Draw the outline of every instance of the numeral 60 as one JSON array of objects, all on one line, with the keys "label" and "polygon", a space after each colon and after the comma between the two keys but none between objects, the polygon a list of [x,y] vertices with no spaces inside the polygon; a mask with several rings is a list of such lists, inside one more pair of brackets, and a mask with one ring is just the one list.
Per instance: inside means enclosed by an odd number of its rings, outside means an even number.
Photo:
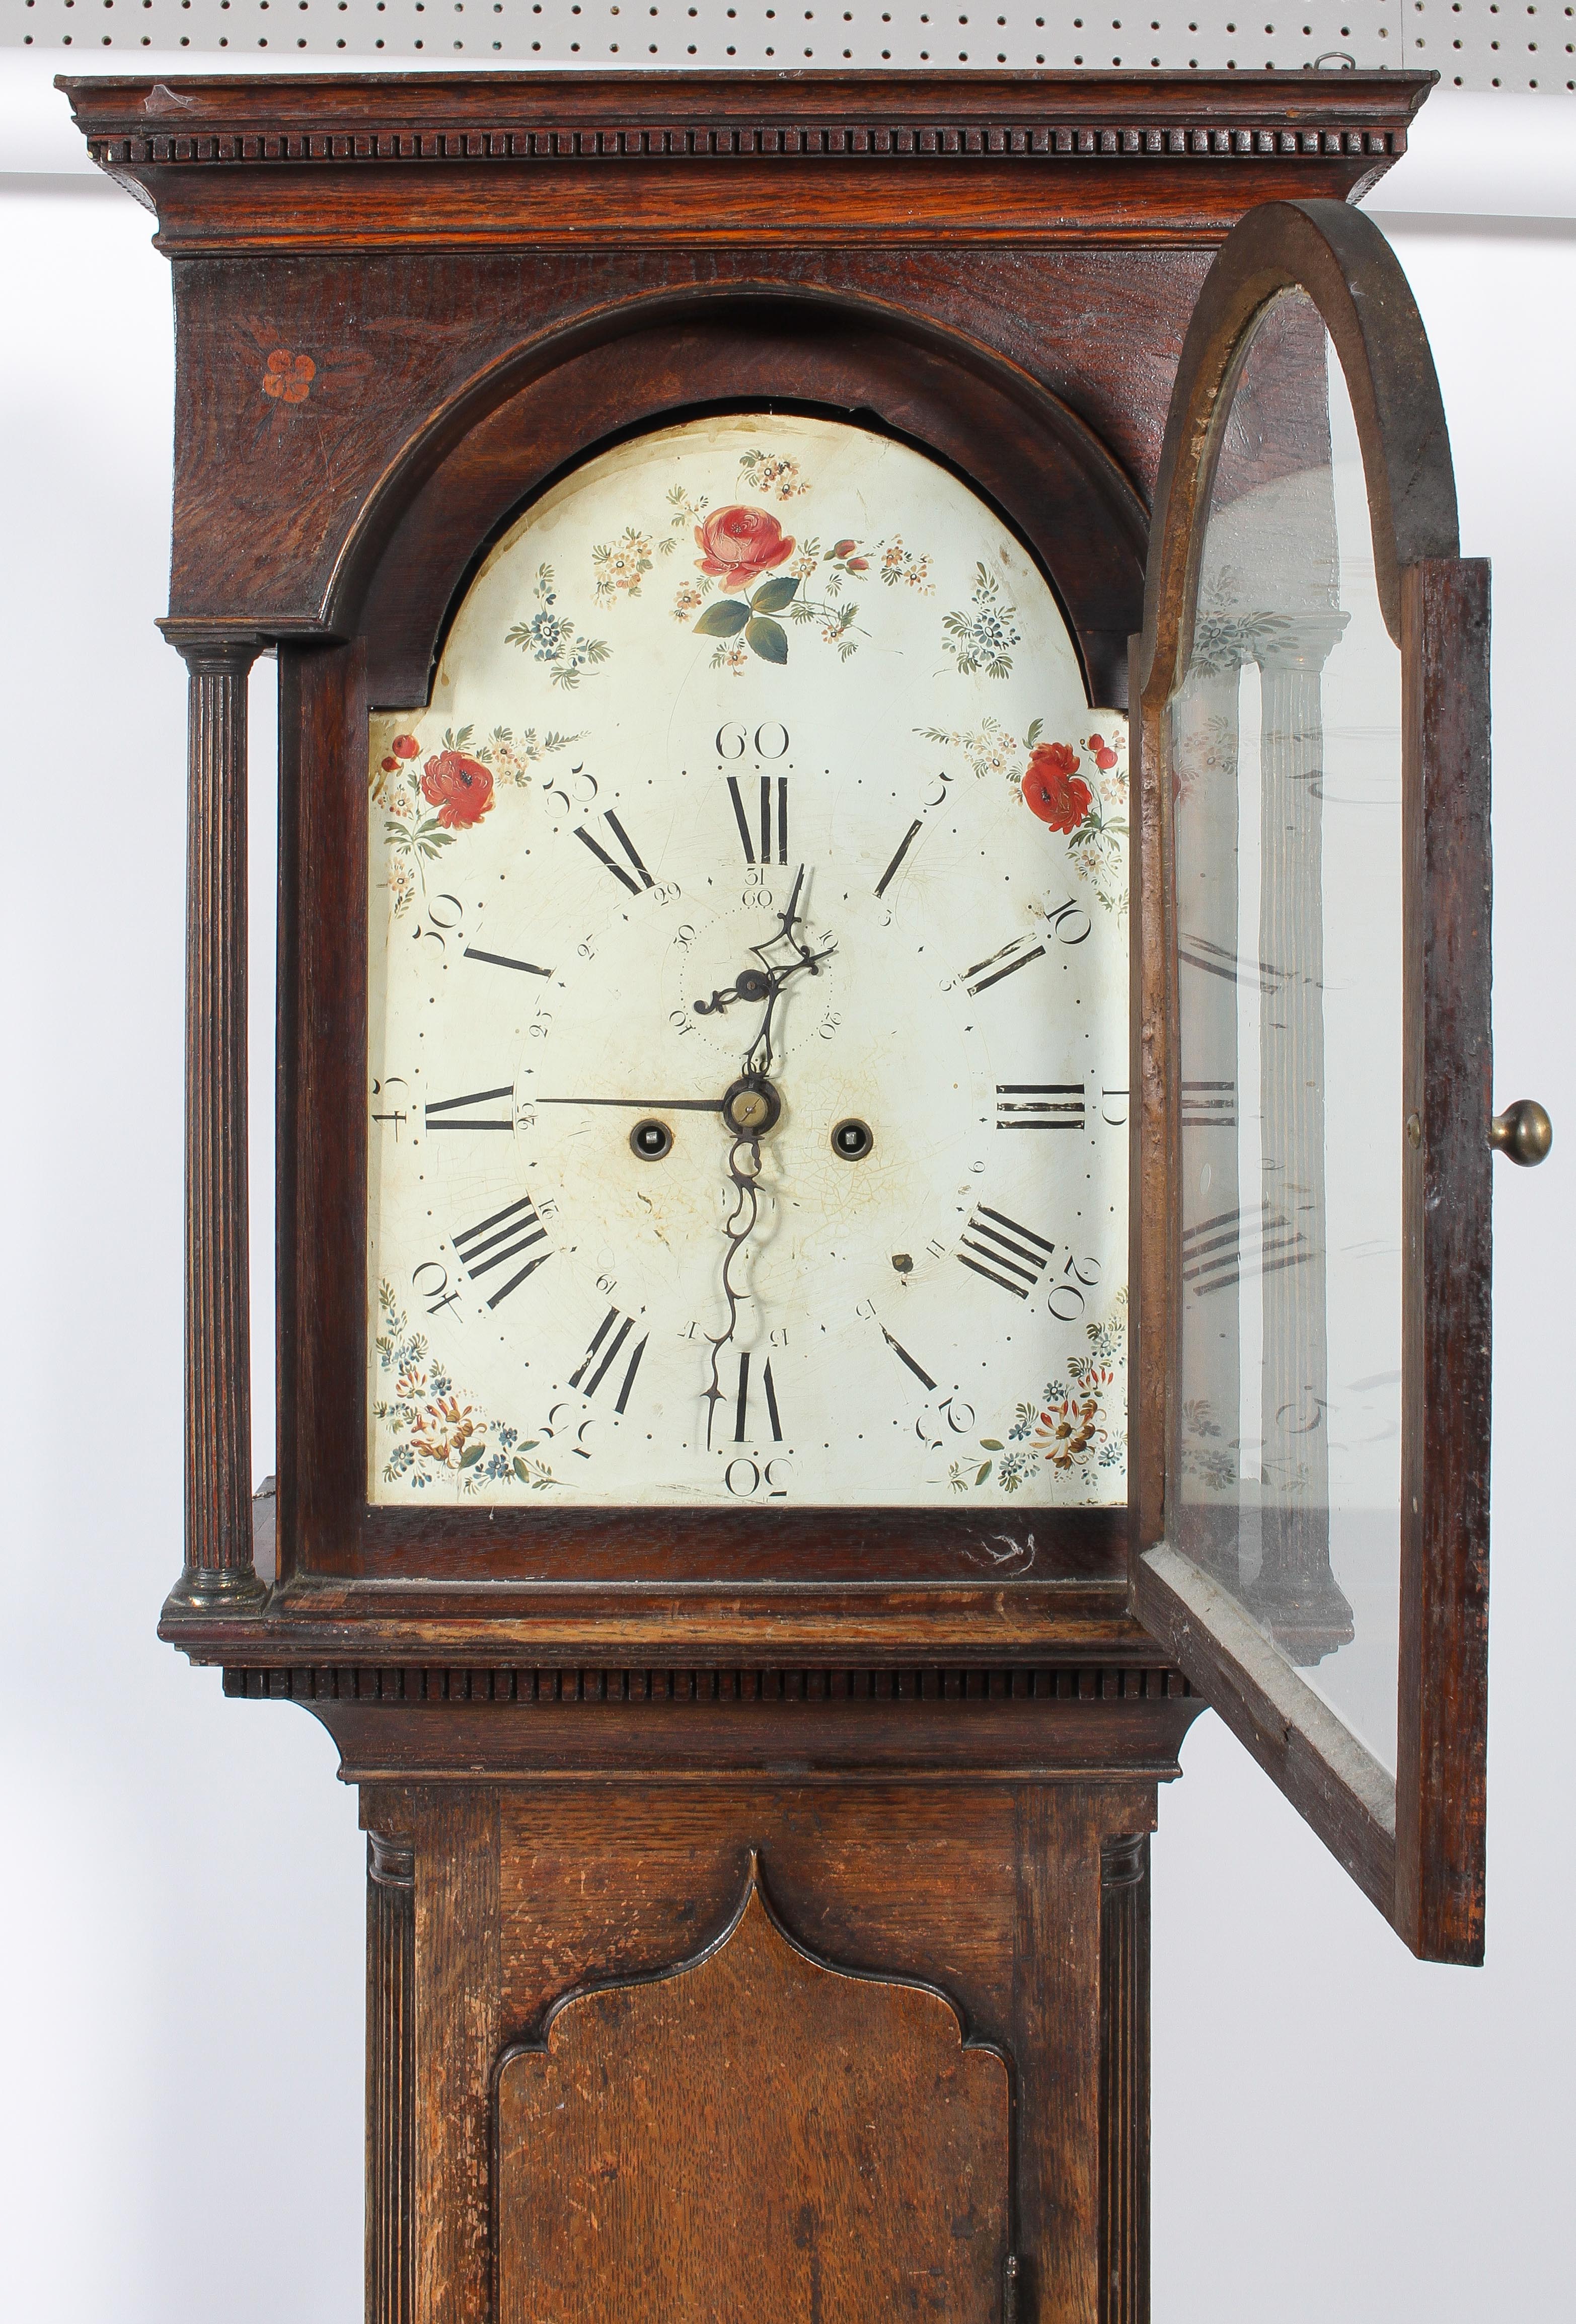
[{"label": "numeral 60", "polygon": [[[753,755],[759,760],[775,760],[784,757],[790,744],[788,731],[781,724],[768,723],[755,729]],[[735,722],[725,722],[717,731],[714,744],[715,754],[723,760],[737,760],[744,757],[748,745],[747,731]],[[765,745],[763,737],[769,733],[776,733],[779,738],[779,745],[770,748]]]}]

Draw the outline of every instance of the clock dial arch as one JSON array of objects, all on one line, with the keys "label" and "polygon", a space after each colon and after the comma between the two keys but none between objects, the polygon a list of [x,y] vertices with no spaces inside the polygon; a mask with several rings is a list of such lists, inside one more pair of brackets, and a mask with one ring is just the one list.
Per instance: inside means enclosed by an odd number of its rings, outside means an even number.
[{"label": "clock dial arch", "polygon": [[993,511],[945,470],[888,437],[803,415],[748,413],[655,431],[590,461],[537,503],[489,553],[450,635],[430,705],[373,718],[371,1076],[411,1092],[407,1130],[372,1143],[368,1496],[377,1508],[758,1506],[1060,1511],[1120,1506],[1126,967],[1124,752],[1120,715],[1088,712],[1077,656],[1049,589]]},{"label": "clock dial arch", "polygon": [[337,563],[326,611],[336,630],[369,638],[369,687],[373,702],[402,705],[426,697],[445,631],[484,550],[536,496],[604,447],[706,410],[803,407],[830,419],[868,420],[941,460],[996,504],[1040,562],[1068,613],[1092,705],[1123,698],[1127,641],[1142,621],[1147,510],[1124,464],[1088,421],[1024,367],[958,330],[864,298],[786,282],[769,291],[687,288],[618,304],[572,335],[523,346],[428,420],[371,498]]}]

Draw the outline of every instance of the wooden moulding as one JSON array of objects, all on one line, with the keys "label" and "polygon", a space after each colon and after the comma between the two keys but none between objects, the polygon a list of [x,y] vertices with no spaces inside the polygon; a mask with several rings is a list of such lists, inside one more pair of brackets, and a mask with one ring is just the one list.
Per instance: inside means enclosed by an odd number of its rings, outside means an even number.
[{"label": "wooden moulding", "polygon": [[[1473,1963],[1482,1957],[1486,1720],[1490,1207],[1488,602],[1487,566],[1459,558],[1455,493],[1442,404],[1422,325],[1397,263],[1371,221],[1338,204],[1274,205],[1244,223],[1212,271],[1184,346],[1160,471],[1144,632],[1135,648],[1138,848],[1144,900],[1137,919],[1132,1032],[1134,1319],[1132,1606],[1414,1950],[1427,1958]],[[1291,288],[1313,300],[1341,361],[1363,448],[1381,610],[1402,658],[1403,1079],[1408,1129],[1403,1169],[1402,1461],[1398,1743],[1393,1779],[1224,1591],[1168,1544],[1166,1495],[1177,1470],[1181,1259],[1176,953],[1166,706],[1188,663],[1206,510],[1242,351],[1265,308]]]},{"label": "wooden moulding", "polygon": [[712,243],[916,241],[957,230],[996,238],[1187,240],[1221,232],[1242,209],[1280,193],[1356,195],[1398,156],[1433,74],[744,73],[429,76],[60,79],[94,158],[159,212],[162,246],[171,252],[388,245],[447,237],[581,246],[681,236]]},{"label": "wooden moulding", "polygon": [[591,1781],[705,1782],[767,1773],[843,1784],[874,1777],[1006,1781],[1138,1776],[1154,1783],[1175,1776],[1182,1738],[1205,1704],[1179,1673],[1165,1668],[667,1670],[365,1667],[226,1670],[225,1692],[242,1699],[296,1701],[313,1711],[336,1738],[344,1780],[355,1782]]}]

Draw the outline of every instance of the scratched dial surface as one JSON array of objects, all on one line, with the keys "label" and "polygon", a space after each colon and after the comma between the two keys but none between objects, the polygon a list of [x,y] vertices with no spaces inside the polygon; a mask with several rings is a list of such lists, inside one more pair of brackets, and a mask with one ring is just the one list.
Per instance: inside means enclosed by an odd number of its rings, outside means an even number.
[{"label": "scratched dial surface", "polygon": [[1089,708],[1066,624],[1034,560],[988,505],[915,449],[840,422],[753,413],[682,424],[599,455],[537,502],[486,558],[448,633],[430,706],[371,718],[368,1494],[376,1504],[1083,1506],[1125,1499],[1127,752],[1121,714]]}]

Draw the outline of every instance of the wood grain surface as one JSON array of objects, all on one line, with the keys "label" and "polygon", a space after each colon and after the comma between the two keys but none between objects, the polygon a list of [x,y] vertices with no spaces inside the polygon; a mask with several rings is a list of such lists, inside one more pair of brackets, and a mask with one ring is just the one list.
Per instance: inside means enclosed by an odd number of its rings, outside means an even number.
[{"label": "wood grain surface", "polygon": [[1405,1147],[1401,1621],[1395,1918],[1401,1935],[1422,1956],[1478,1965],[1485,1948],[1492,1295],[1492,1150],[1490,647],[1490,576],[1487,560],[1448,558],[1418,561],[1402,575],[1401,622],[1405,662],[1403,834],[1406,927],[1403,1072],[1421,1136]]},{"label": "wood grain surface", "polygon": [[744,1903],[730,1927],[701,1957],[648,1981],[605,1987],[561,2004],[541,2044],[507,2054],[498,2075],[498,2312],[502,2324],[618,2324],[640,2316],[692,2324],[738,2312],[764,2279],[779,2312],[808,2319],[938,2316],[954,2324],[995,2324],[1009,2246],[1010,2090],[1007,2063],[994,2049],[965,2046],[956,2013],[937,1991],[840,1972],[790,1941],[767,1909],[752,1865]]},{"label": "wood grain surface", "polygon": [[[772,1911],[797,1950],[856,1978],[927,1985],[945,1996],[954,2061],[960,2034],[1007,2059],[1016,2109],[1009,2197],[1019,2324],[1129,2324],[1111,2289],[1138,2282],[1145,2223],[1147,1916],[1141,1838],[1155,1823],[1155,1777],[1147,1774],[1009,1781],[964,1775],[834,1782],[781,1768],[747,1778],[659,1784],[590,1775],[571,1784],[367,1784],[362,1791],[363,1822],[412,1850],[416,1898],[410,2228],[420,2324],[495,2324],[495,2273],[510,2244],[498,2135],[501,2061],[551,2043],[554,2016],[569,1996],[661,1978],[707,1952],[733,1921],[755,1856]],[[719,2071],[686,2118],[691,2140],[734,2095]],[[738,2077],[760,2106],[764,2063],[751,2053]],[[603,2136],[622,2138],[621,2107],[609,2104]],[[530,2200],[555,2202],[545,2166]],[[930,2183],[933,2209],[945,2206],[946,2178]],[[914,2120],[889,2094],[885,2119]]]}]

